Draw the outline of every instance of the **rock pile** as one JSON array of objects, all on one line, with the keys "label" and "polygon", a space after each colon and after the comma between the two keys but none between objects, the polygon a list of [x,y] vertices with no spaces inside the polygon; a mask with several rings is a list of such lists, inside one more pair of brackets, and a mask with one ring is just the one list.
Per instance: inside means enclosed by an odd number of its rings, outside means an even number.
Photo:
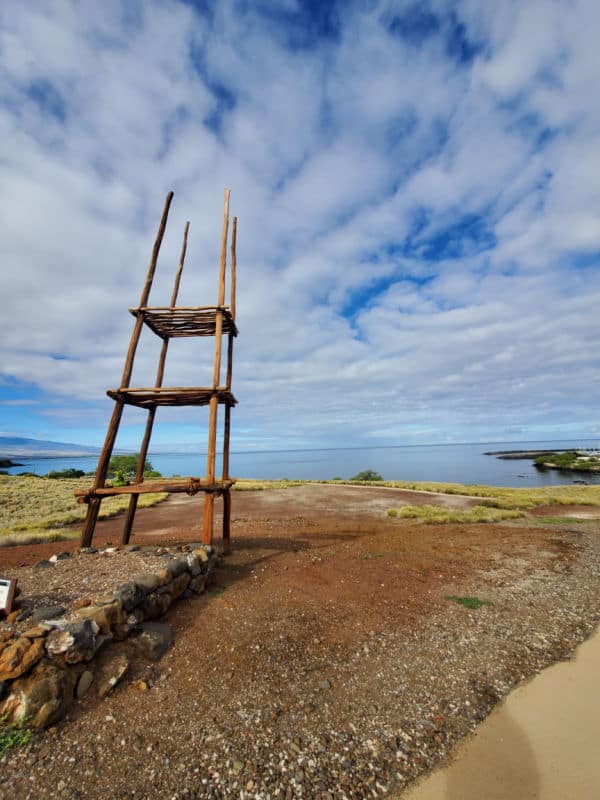
[{"label": "rock pile", "polygon": [[164,615],[176,599],[203,593],[216,562],[216,556],[211,547],[198,547],[184,552],[161,548],[165,561],[165,567],[155,572],[145,572],[118,586],[113,593],[93,600],[81,599],[69,612],[60,606],[41,607],[28,614],[15,611],[0,629],[0,716],[12,721],[25,720],[34,728],[45,728],[61,720],[75,700],[83,698],[93,686],[100,698],[108,694],[125,673],[129,664],[127,656],[107,645],[135,636],[141,652],[150,659],[159,658],[172,641],[172,629],[167,625],[149,621]]}]

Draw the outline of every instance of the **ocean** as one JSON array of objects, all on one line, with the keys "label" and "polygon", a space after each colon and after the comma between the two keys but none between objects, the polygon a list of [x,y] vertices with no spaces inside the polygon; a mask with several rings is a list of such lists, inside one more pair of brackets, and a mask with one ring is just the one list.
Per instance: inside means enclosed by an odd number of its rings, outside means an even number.
[{"label": "ocean", "polygon": [[[520,487],[566,484],[582,479],[600,485],[600,474],[578,474],[553,471],[539,472],[530,460],[500,460],[493,456],[485,455],[486,451],[584,448],[600,448],[600,440],[554,441],[505,442],[384,447],[248,452],[233,452],[230,456],[230,475],[239,478],[276,479],[330,479],[336,477],[347,479],[363,470],[370,469],[377,471],[387,480],[433,481]],[[151,453],[148,457],[154,468],[166,476],[202,476],[205,471],[205,454]],[[97,463],[97,456],[85,457],[74,456],[57,458],[13,458],[23,465],[6,470],[13,475],[28,470],[41,475],[53,470],[62,470],[70,467],[93,472]],[[220,464],[218,459],[217,470],[219,475]]]}]

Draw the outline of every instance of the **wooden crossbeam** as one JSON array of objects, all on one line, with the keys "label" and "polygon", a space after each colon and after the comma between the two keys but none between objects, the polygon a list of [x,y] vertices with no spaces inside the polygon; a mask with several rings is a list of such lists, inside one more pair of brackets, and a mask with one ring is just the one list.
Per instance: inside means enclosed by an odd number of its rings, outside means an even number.
[{"label": "wooden crossbeam", "polygon": [[152,493],[186,493],[191,495],[201,492],[209,492],[220,493],[229,489],[236,483],[235,479],[209,481],[204,478],[190,478],[186,479],[161,480],[146,481],[139,483],[134,483],[123,486],[106,486],[96,489],[81,489],[74,492],[79,502],[88,502],[94,498],[122,495],[136,495]]}]

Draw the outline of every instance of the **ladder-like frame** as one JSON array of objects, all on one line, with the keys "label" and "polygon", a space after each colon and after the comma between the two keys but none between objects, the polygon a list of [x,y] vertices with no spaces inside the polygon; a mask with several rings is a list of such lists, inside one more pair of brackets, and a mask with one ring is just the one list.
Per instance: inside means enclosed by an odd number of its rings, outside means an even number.
[{"label": "ladder-like frame", "polygon": [[[80,547],[91,546],[102,499],[108,496],[130,494],[130,499],[120,543],[127,544],[130,538],[139,495],[152,492],[205,492],[203,543],[213,545],[214,499],[217,494],[223,496],[223,550],[228,553],[230,545],[231,488],[236,481],[229,476],[229,454],[231,409],[237,402],[231,391],[233,356],[233,340],[238,332],[235,322],[237,217],[233,218],[230,255],[230,306],[225,305],[225,288],[229,226],[229,190],[225,189],[224,212],[219,269],[218,301],[216,306],[178,307],[176,303],[187,247],[189,221],[185,225],[182,248],[169,307],[149,306],[148,302],[160,249],[165,231],[173,192],[168,192],[150,259],[147,275],[138,306],[128,310],[136,317],[119,389],[106,392],[115,402],[92,488],[75,492],[79,502],[88,503],[88,509],[80,540]],[[147,457],[157,406],[209,406],[207,462],[205,478],[195,478],[144,482],[144,465]],[[166,387],[162,385],[169,342],[172,337],[211,336],[215,337],[212,387]],[[148,414],[133,484],[125,486],[106,486],[107,474],[125,404],[148,409]],[[137,347],[144,324],[162,339],[162,343],[154,387],[131,387],[130,382]],[[215,467],[218,408],[220,404],[225,406],[224,419],[222,477],[216,478]],[[228,335],[226,384],[221,386],[222,335]]]}]

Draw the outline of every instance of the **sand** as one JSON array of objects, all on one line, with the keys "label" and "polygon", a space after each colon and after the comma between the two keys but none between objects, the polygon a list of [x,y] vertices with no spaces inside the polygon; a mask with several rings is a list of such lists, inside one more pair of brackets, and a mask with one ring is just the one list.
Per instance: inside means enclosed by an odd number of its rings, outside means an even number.
[{"label": "sand", "polygon": [[442,767],[401,795],[402,800],[583,800],[600,798],[600,692],[598,684],[600,673],[600,630],[578,649],[574,660],[553,665],[511,693],[502,704],[493,711],[473,736],[456,748],[453,762],[448,766]]}]

